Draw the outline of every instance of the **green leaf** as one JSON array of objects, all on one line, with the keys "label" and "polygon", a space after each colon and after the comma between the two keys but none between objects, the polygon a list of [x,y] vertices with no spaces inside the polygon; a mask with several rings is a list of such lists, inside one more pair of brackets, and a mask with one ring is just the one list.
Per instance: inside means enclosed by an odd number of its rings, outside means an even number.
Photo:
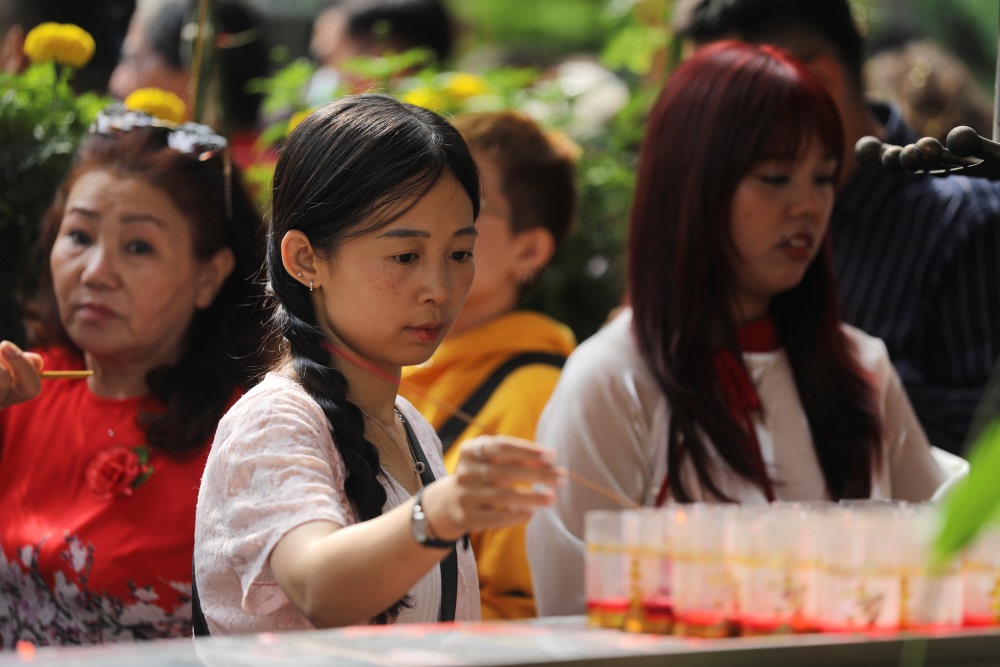
[{"label": "green leaf", "polygon": [[513,92],[523,90],[535,84],[539,78],[539,70],[532,68],[522,68],[504,67],[491,70],[483,74],[484,79],[492,89],[509,98]]},{"label": "green leaf", "polygon": [[434,60],[434,53],[430,49],[416,48],[400,53],[389,53],[382,56],[353,58],[344,62],[341,67],[344,72],[350,73],[387,85],[393,80],[416,68],[429,66]]},{"label": "green leaf", "polygon": [[140,465],[144,465],[148,463],[150,456],[149,451],[146,445],[138,445],[140,446],[132,447],[132,451],[136,453]]},{"label": "green leaf", "polygon": [[602,62],[608,67],[615,70],[624,69],[638,75],[646,74],[651,70],[655,55],[669,43],[669,37],[667,29],[661,26],[632,25],[622,29],[613,36],[606,46],[602,55]]},{"label": "green leaf", "polygon": [[253,79],[246,84],[248,92],[264,94],[265,98],[261,110],[267,115],[296,111],[306,108],[305,93],[308,84],[315,71],[315,65],[307,59],[302,58],[294,61],[279,70],[271,77]]},{"label": "green leaf", "polygon": [[969,456],[970,474],[949,495],[944,502],[944,521],[934,546],[934,563],[939,564],[946,563],[972,542],[983,527],[995,517],[1000,500],[1000,420],[996,418],[983,429],[975,440]]},{"label": "green leaf", "polygon": [[137,488],[143,484],[152,476],[154,472],[154,468],[152,465],[148,465],[142,474],[141,474],[135,478],[130,486],[134,489]]}]

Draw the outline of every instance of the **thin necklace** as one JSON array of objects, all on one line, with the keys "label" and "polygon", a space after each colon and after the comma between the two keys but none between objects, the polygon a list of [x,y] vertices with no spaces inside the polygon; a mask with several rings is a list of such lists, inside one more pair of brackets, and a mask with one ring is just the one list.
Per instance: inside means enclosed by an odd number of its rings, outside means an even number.
[{"label": "thin necklace", "polygon": [[[386,424],[366,411],[361,410],[364,416],[368,418],[373,423],[382,429],[389,438],[393,445],[398,445],[390,427]],[[412,466],[413,470],[417,475],[421,475],[425,469],[424,463],[418,460],[414,460]],[[399,410],[394,407],[394,413],[400,424],[404,424],[404,419]],[[414,459],[416,458],[410,450],[411,455]]]}]

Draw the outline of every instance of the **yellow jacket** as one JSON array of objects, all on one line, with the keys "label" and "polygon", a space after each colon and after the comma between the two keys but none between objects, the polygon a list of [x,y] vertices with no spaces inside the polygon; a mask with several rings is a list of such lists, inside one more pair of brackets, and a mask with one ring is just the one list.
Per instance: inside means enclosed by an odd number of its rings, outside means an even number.
[{"label": "yellow jacket", "polygon": [[[572,332],[565,326],[541,314],[527,311],[515,311],[496,318],[480,327],[446,338],[428,363],[404,369],[401,392],[438,430],[452,415],[438,402],[458,408],[505,361],[524,352],[545,352],[568,356],[576,343]],[[483,620],[536,616],[530,572],[526,554],[524,525],[484,531],[470,536],[478,568]],[[535,364],[520,367],[506,377],[476,416],[476,423],[492,434],[505,434],[533,440],[538,419],[558,380],[560,369],[549,365]],[[445,465],[451,473],[456,466],[461,442],[485,432],[468,425],[445,455]]]}]

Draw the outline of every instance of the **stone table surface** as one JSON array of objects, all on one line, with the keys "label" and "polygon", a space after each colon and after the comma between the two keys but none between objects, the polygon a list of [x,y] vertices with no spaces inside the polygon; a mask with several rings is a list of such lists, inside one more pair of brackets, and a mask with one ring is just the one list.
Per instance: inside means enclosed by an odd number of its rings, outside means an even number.
[{"label": "stone table surface", "polygon": [[628,633],[587,627],[583,616],[527,621],[376,627],[363,626],[310,632],[167,640],[84,647],[37,648],[24,647],[19,651],[0,652],[0,667],[19,665],[63,665],[84,667],[138,665],[145,667],[249,667],[280,666],[419,667],[436,666],[499,667],[509,665],[601,665],[687,667],[796,666],[907,667],[1000,665],[1000,629],[964,630],[932,634],[862,635],[825,634],[704,640]]}]

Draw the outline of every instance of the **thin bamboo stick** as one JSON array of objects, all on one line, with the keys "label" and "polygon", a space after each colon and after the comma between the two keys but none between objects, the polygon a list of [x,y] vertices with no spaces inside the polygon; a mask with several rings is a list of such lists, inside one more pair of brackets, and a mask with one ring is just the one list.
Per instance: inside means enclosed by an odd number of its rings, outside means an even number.
[{"label": "thin bamboo stick", "polygon": [[94,370],[78,370],[74,371],[45,371],[41,372],[41,379],[45,380],[68,379],[81,379],[89,377],[94,374]]}]

